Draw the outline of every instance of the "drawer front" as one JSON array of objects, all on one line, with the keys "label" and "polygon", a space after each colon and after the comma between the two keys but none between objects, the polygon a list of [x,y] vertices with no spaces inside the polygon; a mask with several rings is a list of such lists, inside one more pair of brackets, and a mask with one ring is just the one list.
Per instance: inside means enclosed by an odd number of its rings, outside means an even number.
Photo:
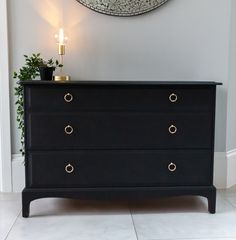
[{"label": "drawer front", "polygon": [[175,87],[161,86],[156,87],[152,86],[105,86],[53,86],[26,86],[25,91],[26,109],[33,111],[104,111],[182,111],[213,111],[213,108],[215,87],[211,86],[184,86]]},{"label": "drawer front", "polygon": [[191,185],[202,186],[212,184],[212,172],[211,151],[118,151],[97,151],[61,152],[46,152],[48,153],[39,152],[29,153],[27,163],[27,181],[28,187],[106,187],[163,186],[187,186]]},{"label": "drawer front", "polygon": [[138,149],[182,148],[212,148],[212,119],[211,114],[182,114],[184,115],[170,114],[137,113],[86,113],[74,114],[29,114],[27,118],[27,148],[36,150],[51,149],[98,149]]}]

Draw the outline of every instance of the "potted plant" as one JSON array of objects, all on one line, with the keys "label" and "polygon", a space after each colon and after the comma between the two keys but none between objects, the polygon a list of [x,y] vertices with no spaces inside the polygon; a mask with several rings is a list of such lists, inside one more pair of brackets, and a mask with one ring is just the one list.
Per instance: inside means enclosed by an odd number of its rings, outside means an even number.
[{"label": "potted plant", "polygon": [[22,147],[19,151],[24,155],[24,120],[23,93],[23,88],[21,84],[18,83],[21,81],[33,80],[36,79],[39,75],[40,77],[40,69],[39,71],[40,66],[47,65],[45,66],[51,67],[55,70],[58,67],[62,67],[62,66],[57,59],[54,64],[53,58],[46,61],[42,59],[42,58],[39,52],[38,54],[32,54],[32,56],[24,55],[25,60],[25,64],[20,68],[18,72],[14,72],[13,74],[13,78],[19,81],[14,89],[14,93],[16,97],[17,112],[17,116],[16,118],[18,126],[18,130],[19,128],[21,132],[21,143]]},{"label": "potted plant", "polygon": [[52,80],[53,76],[53,73],[57,67],[63,67],[63,65],[58,63],[60,62],[57,60],[55,60],[55,63],[52,57],[51,59],[47,60],[48,61],[43,60],[40,62],[39,67],[39,71],[41,79],[42,80]]}]

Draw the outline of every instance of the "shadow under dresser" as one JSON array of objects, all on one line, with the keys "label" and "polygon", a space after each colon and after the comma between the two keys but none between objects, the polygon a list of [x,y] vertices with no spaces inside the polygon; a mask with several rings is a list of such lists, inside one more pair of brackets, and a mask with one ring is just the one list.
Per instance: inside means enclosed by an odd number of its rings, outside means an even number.
[{"label": "shadow under dresser", "polygon": [[22,194],[23,217],[29,217],[30,202],[36,199],[47,197],[57,197],[101,200],[124,199],[138,200],[163,196],[196,195],[205,196],[208,200],[209,213],[215,213],[216,191],[213,182],[215,111],[216,86],[221,84],[214,82],[191,82],[123,81],[71,81],[65,82],[43,81],[26,81],[21,83],[24,88],[25,134],[25,160],[26,186]]}]

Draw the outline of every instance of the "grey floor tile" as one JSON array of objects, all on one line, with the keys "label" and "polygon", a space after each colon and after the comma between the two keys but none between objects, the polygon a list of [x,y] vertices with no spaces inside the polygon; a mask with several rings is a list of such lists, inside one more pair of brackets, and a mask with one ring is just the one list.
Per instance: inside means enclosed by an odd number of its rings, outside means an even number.
[{"label": "grey floor tile", "polygon": [[26,219],[19,217],[13,227],[7,239],[8,240],[54,240],[52,239],[61,240],[69,239],[76,240],[123,240],[121,239],[130,240],[136,240],[136,237],[129,209],[126,205],[105,203],[85,202],[73,200],[53,199],[41,199],[32,203],[31,212],[31,217]]},{"label": "grey floor tile", "polygon": [[227,196],[227,198],[226,198],[231,204],[233,206],[236,208],[236,196]]},{"label": "grey floor tile", "polygon": [[139,240],[180,239],[212,239],[216,240],[219,238],[229,238],[236,239],[236,209],[229,204],[220,194],[218,194],[217,201],[217,214],[209,214],[207,211],[207,202],[205,198],[197,197],[189,197],[169,198],[158,200],[154,202],[144,203],[134,206],[132,210],[133,218],[138,237]]},{"label": "grey floor tile", "polygon": [[0,240],[4,240],[6,237],[15,221],[21,210],[20,197],[19,195],[13,194],[4,194],[0,193]]}]

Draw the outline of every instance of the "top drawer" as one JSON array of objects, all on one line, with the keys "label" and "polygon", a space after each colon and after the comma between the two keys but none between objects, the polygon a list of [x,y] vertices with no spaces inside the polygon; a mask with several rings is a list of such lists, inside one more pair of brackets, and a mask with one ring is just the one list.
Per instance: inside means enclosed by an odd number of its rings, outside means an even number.
[{"label": "top drawer", "polygon": [[63,112],[80,111],[159,111],[167,112],[172,111],[214,111],[213,105],[215,96],[215,86],[135,86],[129,86],[121,85],[117,86],[101,85],[81,86],[51,85],[35,86],[31,85],[25,87],[25,97],[26,109],[32,111],[65,111]]}]

